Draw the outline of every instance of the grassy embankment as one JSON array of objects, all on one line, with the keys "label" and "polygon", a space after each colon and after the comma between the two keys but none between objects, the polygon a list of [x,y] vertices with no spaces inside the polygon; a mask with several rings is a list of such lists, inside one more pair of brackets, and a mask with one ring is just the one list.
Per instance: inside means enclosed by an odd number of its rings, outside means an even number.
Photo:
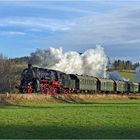
[{"label": "grassy embankment", "polygon": [[[140,132],[139,134],[140,126],[140,99],[137,95],[136,97],[132,96],[103,95],[93,95],[95,96],[88,95],[84,95],[76,96],[78,95],[62,96],[60,95],[55,97],[40,95],[13,95],[13,97],[2,97],[3,104],[0,105],[0,137],[5,139],[10,138],[18,138],[16,139],[25,138],[37,138],[35,139],[46,138],[50,139],[53,138],[61,139],[77,138],[81,139],[83,138],[93,139],[95,138],[118,139],[136,139],[140,138]],[[5,105],[4,103],[9,104],[10,105]],[[42,100],[44,102],[39,102]],[[72,102],[70,103],[66,102]]]}]

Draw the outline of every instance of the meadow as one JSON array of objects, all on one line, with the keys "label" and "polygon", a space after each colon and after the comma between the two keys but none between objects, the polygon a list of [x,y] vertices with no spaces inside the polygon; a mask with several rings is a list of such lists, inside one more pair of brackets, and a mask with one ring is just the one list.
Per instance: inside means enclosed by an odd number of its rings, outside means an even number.
[{"label": "meadow", "polygon": [[[36,104],[32,102],[33,103],[26,102],[25,104],[23,100],[21,102],[16,102],[14,105],[12,101],[11,104],[7,104],[1,103],[0,108],[0,139],[7,139],[9,138],[14,139],[28,139],[26,138],[35,139],[33,138],[40,139],[90,139],[139,139],[140,137],[140,97],[131,97],[123,96],[121,98],[113,95],[109,98],[105,96],[101,98],[99,96],[95,97],[90,103],[89,100],[82,101],[82,95],[78,101],[77,99],[77,95],[75,99],[79,102],[70,102],[72,103],[64,102],[55,102],[51,100],[47,97],[50,102],[46,102]],[[90,94],[87,99],[91,96]],[[30,100],[31,98],[27,99]]]}]

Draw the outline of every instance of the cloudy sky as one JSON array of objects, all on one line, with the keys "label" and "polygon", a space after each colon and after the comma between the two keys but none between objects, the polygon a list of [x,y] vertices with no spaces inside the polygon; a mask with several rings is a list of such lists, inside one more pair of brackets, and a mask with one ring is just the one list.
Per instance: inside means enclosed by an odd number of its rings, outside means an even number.
[{"label": "cloudy sky", "polygon": [[0,52],[9,57],[18,57],[28,55],[34,51],[38,48],[42,49],[46,49],[50,47],[54,47],[56,48],[63,47],[64,51],[68,51],[71,50],[75,51],[82,52],[90,48],[95,48],[95,44],[101,44],[104,49],[106,53],[112,60],[120,58],[121,59],[128,59],[134,61],[140,61],[140,0],[92,0],[88,1],[76,0],[64,0],[60,1],[58,0],[54,1],[50,0],[17,0],[19,1],[13,0],[0,0]]}]

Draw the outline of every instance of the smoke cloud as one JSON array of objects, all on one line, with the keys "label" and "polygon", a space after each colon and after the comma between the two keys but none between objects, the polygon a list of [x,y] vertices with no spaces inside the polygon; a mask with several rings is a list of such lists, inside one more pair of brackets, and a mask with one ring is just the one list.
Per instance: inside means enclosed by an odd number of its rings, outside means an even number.
[{"label": "smoke cloud", "polygon": [[101,77],[106,77],[106,67],[108,63],[108,59],[105,53],[103,48],[99,45],[98,46],[97,44],[95,49],[90,49],[86,51],[82,54],[81,55],[78,53],[74,51],[70,51],[65,53],[62,48],[50,48],[47,50],[42,50],[38,49],[33,53],[31,55],[29,64],[30,63],[35,64],[41,67],[44,67],[50,69],[58,70],[64,72],[68,74],[74,74],[94,76]]},{"label": "smoke cloud", "polygon": [[108,71],[107,76],[109,79],[118,80],[125,81],[129,81],[129,79],[127,79],[121,76],[117,71],[112,71],[114,72],[109,72]]}]

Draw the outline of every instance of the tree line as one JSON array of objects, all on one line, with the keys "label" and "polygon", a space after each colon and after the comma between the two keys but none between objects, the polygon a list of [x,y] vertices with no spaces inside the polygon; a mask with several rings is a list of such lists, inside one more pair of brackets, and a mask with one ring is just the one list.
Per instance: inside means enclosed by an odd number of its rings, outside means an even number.
[{"label": "tree line", "polygon": [[[9,59],[1,54],[0,55],[0,93],[13,92],[17,91],[16,90],[15,86],[17,85],[20,79],[20,75],[22,70],[23,70],[23,68],[18,66],[17,63],[17,62],[16,58],[14,62],[14,58],[13,60]],[[19,62],[21,62],[22,61],[18,62],[19,64],[23,64]]]},{"label": "tree line", "polygon": [[126,60],[122,60],[118,59],[119,60],[115,60],[111,65],[112,70],[113,69],[120,70],[135,70],[138,66],[139,68],[140,64],[139,62],[133,63],[132,61],[128,60],[124,61]]}]

